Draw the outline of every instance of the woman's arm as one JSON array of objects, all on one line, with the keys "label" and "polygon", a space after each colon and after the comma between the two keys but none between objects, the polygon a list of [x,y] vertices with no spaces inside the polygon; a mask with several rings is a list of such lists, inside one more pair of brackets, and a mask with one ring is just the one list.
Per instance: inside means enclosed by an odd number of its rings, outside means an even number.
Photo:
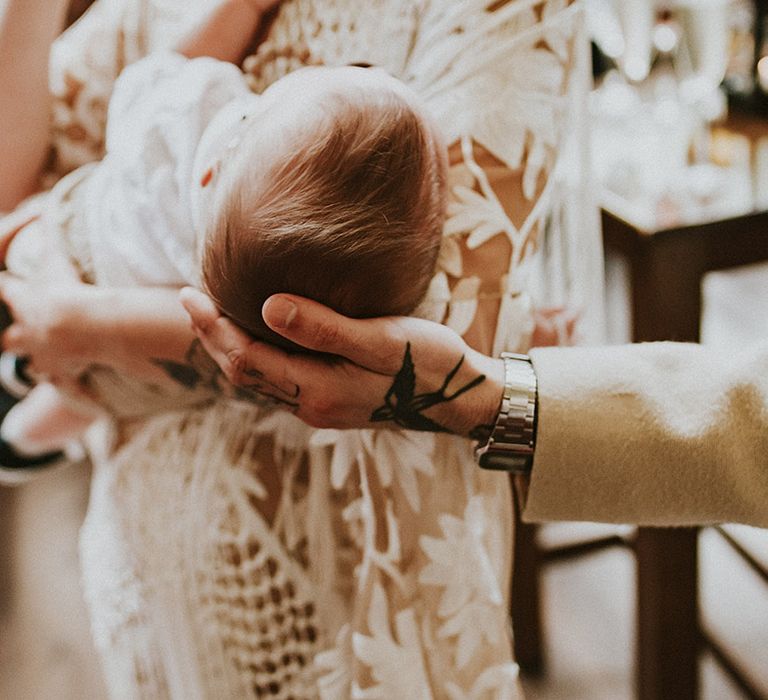
[{"label": "woman's arm", "polygon": [[63,28],[69,1],[65,0],[0,0],[0,111],[0,211],[10,211],[22,200],[37,189],[39,176],[45,161],[49,145],[50,97],[48,81],[48,64],[51,43]]},{"label": "woman's arm", "polygon": [[239,63],[250,44],[254,34],[259,28],[265,14],[280,2],[280,0],[227,0],[220,4],[197,26],[177,44],[176,51],[190,58],[206,56],[233,63]]},{"label": "woman's arm", "polygon": [[182,363],[195,337],[190,327],[188,316],[179,302],[177,290],[162,288],[102,288],[60,278],[53,282],[46,278],[39,282],[21,280],[6,273],[0,276],[0,294],[12,311],[14,322],[2,336],[3,349],[31,357],[33,370],[54,377],[75,376],[93,364],[110,366],[140,377],[157,377],[159,360]]}]

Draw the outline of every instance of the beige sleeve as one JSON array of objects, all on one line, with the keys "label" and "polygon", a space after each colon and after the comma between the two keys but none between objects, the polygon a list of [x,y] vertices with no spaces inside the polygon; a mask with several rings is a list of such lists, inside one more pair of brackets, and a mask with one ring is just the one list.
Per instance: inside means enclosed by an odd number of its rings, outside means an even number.
[{"label": "beige sleeve", "polygon": [[729,356],[698,345],[656,343],[604,348],[550,348],[531,351],[539,382],[537,449],[523,517],[530,521],[581,520],[661,525],[706,524],[716,522],[737,522],[768,527],[768,343]]}]

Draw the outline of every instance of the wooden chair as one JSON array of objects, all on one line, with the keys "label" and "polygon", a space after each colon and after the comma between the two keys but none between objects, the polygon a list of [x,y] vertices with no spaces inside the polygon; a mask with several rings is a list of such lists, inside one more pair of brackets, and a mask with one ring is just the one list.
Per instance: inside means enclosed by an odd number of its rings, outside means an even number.
[{"label": "wooden chair", "polygon": [[[611,547],[629,547],[634,553],[637,563],[636,591],[637,595],[636,697],[640,700],[696,700],[699,693],[698,663],[702,652],[706,650],[749,699],[767,700],[714,633],[701,625],[698,598],[698,528],[638,528],[632,540],[611,536],[550,549],[539,546],[536,525],[521,523],[518,516],[513,581],[512,612],[516,656],[524,673],[541,675],[547,667],[543,649],[540,601],[540,578],[543,567]],[[768,210],[704,224],[656,231],[643,231],[605,210],[602,216],[605,249],[621,252],[629,264],[634,341],[674,340],[698,343],[700,335],[701,286],[704,273],[768,260]],[[721,527],[715,530],[764,581],[768,582],[767,570]]]}]

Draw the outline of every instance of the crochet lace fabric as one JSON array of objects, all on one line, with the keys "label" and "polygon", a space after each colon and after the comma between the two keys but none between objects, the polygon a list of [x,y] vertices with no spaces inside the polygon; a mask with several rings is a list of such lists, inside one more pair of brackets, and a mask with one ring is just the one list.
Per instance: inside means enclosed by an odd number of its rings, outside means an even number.
[{"label": "crochet lace fabric", "polygon": [[[95,636],[114,698],[515,698],[519,693],[508,631],[507,598],[512,541],[509,487],[504,477],[476,469],[468,442],[451,436],[364,430],[342,432],[310,429],[288,414],[263,414],[255,407],[222,402],[212,407],[160,415],[131,428],[131,437],[117,449],[96,446],[91,506],[82,535],[84,578]],[[551,255],[571,266],[558,278],[588,318],[596,289],[571,283],[589,279],[601,261],[594,209],[584,204],[578,149],[566,154],[566,136],[581,144],[588,58],[581,6],[569,0],[293,0],[283,4],[266,40],[243,65],[256,91],[301,65],[367,62],[384,68],[416,89],[443,129],[450,147],[450,206],[438,268],[420,314],[449,325],[486,353],[527,348],[532,328],[531,287],[553,289],[552,267],[542,266],[542,235]],[[53,51],[55,177],[100,155],[107,99],[118,70],[150,50],[170,45],[211,4],[200,0],[98,0],[85,17],[59,40]]]}]

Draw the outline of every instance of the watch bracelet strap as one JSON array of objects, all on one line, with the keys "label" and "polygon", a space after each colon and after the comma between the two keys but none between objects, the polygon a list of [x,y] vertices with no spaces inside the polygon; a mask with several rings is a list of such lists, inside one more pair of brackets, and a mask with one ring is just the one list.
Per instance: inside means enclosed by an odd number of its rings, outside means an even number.
[{"label": "watch bracelet strap", "polygon": [[537,396],[537,380],[530,358],[526,355],[511,353],[502,353],[505,369],[504,389],[499,412],[494,427],[486,444],[477,448],[476,455],[479,465],[484,468],[528,475],[531,471],[535,444]]}]

